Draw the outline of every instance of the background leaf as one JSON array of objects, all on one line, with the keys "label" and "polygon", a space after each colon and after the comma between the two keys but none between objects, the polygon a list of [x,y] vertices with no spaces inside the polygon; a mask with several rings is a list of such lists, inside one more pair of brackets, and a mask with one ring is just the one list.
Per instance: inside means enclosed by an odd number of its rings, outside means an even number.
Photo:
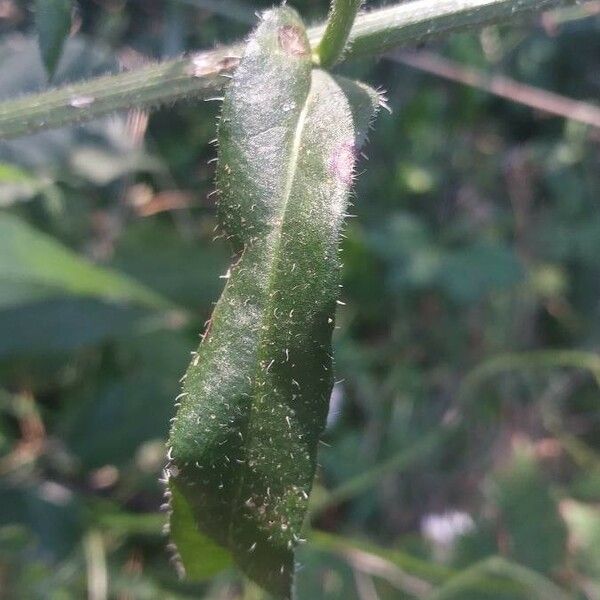
[{"label": "background leaf", "polygon": [[117,301],[131,301],[153,308],[165,308],[170,305],[157,294],[123,275],[117,274],[82,259],[48,236],[32,228],[21,219],[4,212],[0,217],[0,306],[7,306],[21,302],[64,295],[92,296]]},{"label": "background leaf", "polygon": [[535,462],[525,449],[518,449],[511,463],[507,468],[496,475],[490,485],[490,493],[495,506],[499,513],[498,520],[505,536],[509,555],[520,564],[545,573],[549,573],[558,568],[563,562],[566,550],[567,530],[558,510],[558,506],[542,476]]},{"label": "background leaf", "polygon": [[113,304],[90,298],[55,298],[36,300],[34,295],[28,295],[19,299],[26,300],[25,304],[3,307],[0,311],[0,359],[22,356],[64,355],[79,349],[95,345],[105,340],[120,336],[126,337],[131,335],[145,322],[149,324],[153,314],[146,309],[140,307]]},{"label": "background leaf", "polygon": [[54,74],[57,65],[60,58],[64,42],[68,35],[71,27],[71,16],[73,8],[72,0],[36,0],[35,5],[36,27],[39,39],[39,46],[43,61],[50,77]]}]

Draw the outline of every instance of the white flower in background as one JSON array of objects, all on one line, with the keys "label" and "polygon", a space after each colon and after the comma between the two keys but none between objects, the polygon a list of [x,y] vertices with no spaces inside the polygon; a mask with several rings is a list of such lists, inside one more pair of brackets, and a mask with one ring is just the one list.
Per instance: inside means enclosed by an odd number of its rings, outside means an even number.
[{"label": "white flower in background", "polygon": [[471,532],[475,529],[475,523],[472,517],[468,513],[459,511],[448,511],[438,514],[429,514],[423,517],[421,521],[421,532],[423,536],[433,547],[434,555],[437,560],[443,561],[448,559],[454,547],[457,540],[461,537]]}]

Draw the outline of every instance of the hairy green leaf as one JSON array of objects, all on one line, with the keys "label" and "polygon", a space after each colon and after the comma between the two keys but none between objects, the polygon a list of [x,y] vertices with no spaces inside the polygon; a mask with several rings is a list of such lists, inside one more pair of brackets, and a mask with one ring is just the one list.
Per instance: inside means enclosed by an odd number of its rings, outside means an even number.
[{"label": "hairy green leaf", "polygon": [[35,20],[39,41],[40,50],[43,62],[50,77],[53,75],[61,55],[64,42],[68,35],[71,27],[72,0],[36,0],[35,5]]},{"label": "hairy green leaf", "polygon": [[[338,289],[338,245],[352,179],[357,146],[362,142],[380,97],[362,84],[335,78],[311,67],[310,48],[302,22],[293,10],[285,8],[267,12],[249,44],[225,97],[219,131],[219,160],[220,222],[237,255],[203,341],[186,374],[180,407],[172,429],[170,441],[169,487],[174,495],[185,498],[200,531],[229,552],[245,573],[278,598],[290,598],[294,567],[294,548],[299,540],[316,466],[317,443],[324,426],[332,384],[331,340]],[[175,501],[170,523],[176,524],[178,508]],[[189,570],[184,553],[180,551],[184,566]]]}]

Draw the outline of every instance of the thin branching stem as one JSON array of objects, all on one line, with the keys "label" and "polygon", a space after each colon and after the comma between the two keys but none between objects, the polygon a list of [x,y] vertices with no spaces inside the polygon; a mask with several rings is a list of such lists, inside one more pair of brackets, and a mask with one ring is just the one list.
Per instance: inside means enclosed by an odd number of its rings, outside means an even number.
[{"label": "thin branching stem", "polygon": [[512,353],[497,355],[475,367],[463,380],[457,394],[457,402],[461,407],[472,401],[481,386],[492,378],[501,374],[513,371],[529,371],[537,369],[560,368],[571,368],[589,371],[596,383],[600,388],[600,355],[596,351],[576,350],[540,350],[528,352]]},{"label": "thin branching stem", "polygon": [[[227,77],[237,64],[241,46],[233,46],[196,54],[192,56],[152,65],[134,71],[98,78],[0,103],[0,139],[17,137],[45,129],[54,128],[85,121],[132,107],[150,107],[187,98],[201,99],[213,96],[227,83]],[[409,2],[372,11],[358,16],[348,38],[348,49],[342,58],[347,59],[383,53],[397,47],[456,30],[509,19],[516,16],[566,4],[573,4],[577,0],[414,0]],[[309,29],[308,34],[314,48],[318,45],[325,30],[325,25]]]},{"label": "thin branching stem", "polygon": [[398,63],[404,64],[435,76],[472,87],[547,114],[561,117],[582,123],[600,130],[600,107],[590,102],[580,101],[530,85],[524,84],[499,74],[490,74],[450,60],[435,53],[424,51],[417,52],[411,51],[396,51],[386,55],[386,58]]}]

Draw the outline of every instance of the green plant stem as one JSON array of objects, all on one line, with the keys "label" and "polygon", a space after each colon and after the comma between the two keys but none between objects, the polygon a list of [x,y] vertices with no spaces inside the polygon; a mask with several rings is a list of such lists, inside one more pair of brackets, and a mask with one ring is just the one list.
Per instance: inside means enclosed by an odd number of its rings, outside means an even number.
[{"label": "green plant stem", "polygon": [[315,63],[324,68],[330,68],[341,59],[348,41],[348,38],[359,9],[364,0],[332,0],[331,8],[324,34],[314,52],[313,56]]},{"label": "green plant stem", "polygon": [[145,108],[186,98],[207,98],[223,87],[226,81],[226,76],[237,64],[241,47],[230,48],[198,54],[188,58],[169,61],[114,75],[105,76],[4,102],[0,104],[0,138],[11,138],[41,130],[88,121],[121,110],[133,107]]},{"label": "green plant stem", "polygon": [[[457,393],[457,405],[464,411],[475,398],[482,385],[494,377],[510,371],[528,371],[541,368],[575,368],[589,371],[600,388],[600,355],[593,352],[580,350],[544,350],[538,351],[504,354],[493,357],[474,368],[464,379]],[[457,418],[445,424],[442,428],[424,435],[421,439],[408,448],[404,449],[377,466],[344,482],[330,492],[321,501],[315,501],[311,508],[311,518],[314,519],[331,507],[346,501],[375,486],[382,478],[391,473],[398,473],[420,461],[427,458],[432,451],[440,447],[460,427],[462,420]],[[579,443],[577,449],[579,456],[589,464],[596,464],[596,455],[591,453],[588,448]]]},{"label": "green plant stem", "polygon": [[[476,570],[463,581],[459,579],[463,571],[431,561],[395,548],[382,547],[363,540],[322,531],[311,530],[307,538],[312,548],[337,555],[355,564],[379,568],[379,574],[371,570],[373,575],[382,576],[392,583],[397,582],[400,588],[408,591],[406,585],[401,584],[408,582],[412,592],[411,596],[429,600],[432,595],[440,592],[449,593],[468,587],[473,599],[477,591],[481,597],[523,598],[523,578],[511,577],[505,572],[499,577],[500,567],[492,561],[491,567],[486,563],[490,560],[485,558],[483,566],[479,562],[468,567],[466,571]],[[379,559],[400,570],[404,575],[397,573],[400,577],[385,577],[386,573],[390,573],[390,569],[384,569],[382,564],[372,559]],[[454,595],[453,600],[462,596]],[[446,599],[451,596],[441,596]]]},{"label": "green plant stem", "polygon": [[[393,48],[417,42],[453,31],[509,20],[523,14],[539,12],[556,6],[575,4],[575,0],[414,0],[414,1],[388,7],[361,14],[356,20],[348,40],[348,49],[344,56],[344,60],[362,56],[382,53]],[[313,30],[308,32],[316,34],[318,30]]]},{"label": "green plant stem", "polygon": [[488,576],[493,575],[504,578],[519,584],[532,595],[528,596],[533,600],[569,600],[570,597],[551,581],[539,573],[498,556],[493,556],[477,563],[459,573],[429,595],[425,600],[447,600],[461,598],[464,593],[471,590]]},{"label": "green plant stem", "polygon": [[[237,65],[236,57],[242,52],[240,44],[226,48],[199,53],[192,56],[149,66],[130,72],[96,78],[80,83],[0,103],[0,139],[12,138],[42,130],[85,121],[133,107],[145,108],[186,98],[205,99],[224,87],[228,75]],[[343,59],[383,53],[393,48],[459,29],[504,20],[525,13],[529,13],[565,4],[574,4],[575,0],[415,0],[407,3],[375,10],[357,17],[348,39],[348,49]],[[325,25],[309,29],[308,34],[313,48],[318,44],[325,30]]]},{"label": "green plant stem", "polygon": [[587,370],[591,373],[600,388],[600,355],[594,352],[579,350],[540,350],[529,352],[502,354],[485,361],[474,369],[465,377],[457,394],[457,403],[463,407],[474,398],[476,392],[484,382],[501,373],[514,370],[521,371],[542,368],[573,368]]},{"label": "green plant stem", "polygon": [[375,486],[386,476],[392,473],[397,474],[429,457],[432,451],[439,448],[457,428],[459,422],[452,422],[424,435],[421,439],[408,448],[402,450],[382,463],[363,473],[356,476],[341,484],[330,492],[320,502],[315,502],[311,509],[311,518],[315,518],[329,508],[351,499]]},{"label": "green plant stem", "polygon": [[[502,354],[491,358],[475,367],[463,380],[457,394],[457,403],[464,411],[470,403],[476,400],[477,394],[490,379],[511,371],[526,372],[539,369],[546,369],[567,368],[588,371],[600,389],[600,356],[597,352],[581,350],[538,350],[527,352]],[[561,419],[555,408],[542,398],[540,402],[545,426],[561,443],[565,449],[577,463],[587,468],[596,468],[600,463],[599,454],[578,438],[565,430]]]}]

